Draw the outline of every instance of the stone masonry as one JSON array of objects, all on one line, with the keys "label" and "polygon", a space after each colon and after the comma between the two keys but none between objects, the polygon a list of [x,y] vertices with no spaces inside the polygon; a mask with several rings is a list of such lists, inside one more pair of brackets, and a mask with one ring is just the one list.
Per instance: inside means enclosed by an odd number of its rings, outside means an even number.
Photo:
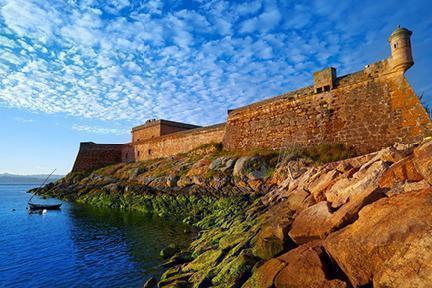
[{"label": "stone masonry", "polygon": [[399,27],[390,35],[391,56],[384,60],[368,65],[362,70],[345,76],[337,77],[335,68],[330,67],[314,73],[314,84],[307,87],[230,111],[226,123],[205,127],[164,120],[151,120],[142,125],[132,129],[132,143],[115,145],[105,144],[82,143],[73,170],[78,171],[94,169],[114,163],[136,161],[168,156],[186,152],[205,144],[222,142],[224,150],[274,149],[278,150],[296,147],[304,147],[322,144],[344,144],[352,147],[360,153],[368,153],[397,142],[404,143],[415,142],[432,135],[432,123],[423,106],[404,76],[404,72],[414,64],[412,56],[410,37],[413,32]]}]

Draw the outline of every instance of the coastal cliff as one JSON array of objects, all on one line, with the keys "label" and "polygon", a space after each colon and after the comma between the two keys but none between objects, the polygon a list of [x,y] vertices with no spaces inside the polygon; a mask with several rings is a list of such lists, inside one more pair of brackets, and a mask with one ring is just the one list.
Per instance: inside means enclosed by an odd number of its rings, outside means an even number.
[{"label": "coastal cliff", "polygon": [[90,172],[72,173],[39,191],[43,195],[100,206],[138,210],[176,218],[201,230],[189,247],[179,250],[173,245],[160,253],[167,259],[165,272],[159,281],[159,287],[423,287],[432,282],[432,187],[432,141],[425,142],[409,145],[396,144],[373,153],[355,157],[350,150],[338,145],[323,145],[303,151],[293,149],[279,154],[262,151],[239,154],[220,151],[218,146],[209,145],[181,155],[132,163],[121,163]]}]

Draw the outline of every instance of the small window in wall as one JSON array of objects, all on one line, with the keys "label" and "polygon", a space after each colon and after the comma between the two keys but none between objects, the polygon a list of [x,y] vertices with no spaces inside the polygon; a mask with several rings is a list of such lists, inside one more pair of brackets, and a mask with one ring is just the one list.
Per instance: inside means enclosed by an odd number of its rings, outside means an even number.
[{"label": "small window in wall", "polygon": [[137,156],[140,156],[140,151],[138,151],[137,154]]},{"label": "small window in wall", "polygon": [[327,85],[323,87],[325,88],[322,90],[326,91],[330,91],[330,87],[331,86]]},{"label": "small window in wall", "polygon": [[125,156],[126,159],[128,159],[128,153],[126,153]]},{"label": "small window in wall", "polygon": [[320,88],[317,88],[317,93],[321,93],[322,91],[322,87],[318,87]]},{"label": "small window in wall", "polygon": [[395,43],[394,46],[394,48],[397,48],[397,43]]},{"label": "small window in wall", "polygon": [[148,149],[148,155],[151,155],[152,154],[152,150],[150,149]]}]

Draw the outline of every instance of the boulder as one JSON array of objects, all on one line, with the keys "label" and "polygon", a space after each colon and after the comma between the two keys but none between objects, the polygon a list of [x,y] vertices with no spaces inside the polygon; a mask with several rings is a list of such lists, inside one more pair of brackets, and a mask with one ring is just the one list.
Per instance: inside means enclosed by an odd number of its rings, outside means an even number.
[{"label": "boulder", "polygon": [[269,225],[262,228],[257,235],[254,242],[252,247],[252,251],[253,255],[262,259],[269,259],[281,253],[284,249],[284,240],[285,238],[283,228],[279,226],[273,226]]},{"label": "boulder", "polygon": [[[398,261],[410,261],[402,258],[395,259],[396,255],[405,255],[412,244],[417,242],[429,232],[429,238],[432,225],[432,188],[423,190],[400,194],[393,197],[381,199],[365,207],[360,211],[358,220],[343,229],[328,236],[324,245],[326,250],[338,265],[345,273],[354,287],[368,285],[374,281],[374,275],[385,275],[385,279],[399,276],[390,270],[386,269],[387,262],[397,266]],[[428,262],[418,266],[420,270],[415,274],[409,274],[413,281],[422,282],[423,267],[428,267]],[[421,259],[430,259],[431,250],[421,251],[424,255],[417,261],[424,261]],[[399,287],[397,285],[385,287]]]},{"label": "boulder", "polygon": [[309,184],[308,189],[311,194],[312,194],[316,201],[321,201],[325,200],[325,196],[324,192],[330,187],[334,184],[334,180],[341,174],[338,170],[330,170],[329,172],[321,174],[320,176],[316,178],[313,182]]},{"label": "boulder", "polygon": [[389,260],[385,262],[382,268],[373,278],[374,287],[425,287],[423,288],[430,287],[432,280],[432,231],[428,231],[420,236],[414,241],[401,249],[392,256]]},{"label": "boulder", "polygon": [[233,167],[235,163],[235,160],[236,159],[225,156],[221,157],[219,157],[212,161],[208,168],[212,170],[219,170],[223,172],[224,172]]},{"label": "boulder", "polygon": [[289,252],[278,257],[278,260],[284,262],[284,266],[277,275],[274,280],[274,285],[276,288],[299,287],[308,287],[312,288],[329,287],[347,287],[346,283],[340,279],[336,279],[337,274],[329,264],[330,260],[326,254],[320,242],[321,241],[314,241],[289,251]]},{"label": "boulder", "polygon": [[379,186],[382,188],[390,188],[397,183],[402,182],[414,182],[422,180],[424,178],[417,171],[413,162],[413,157],[409,156],[391,165],[389,169],[384,172],[379,181]]},{"label": "boulder", "polygon": [[432,141],[429,141],[419,147],[416,148],[413,153],[414,156],[413,161],[415,166],[417,170],[428,182],[428,183],[432,185]]},{"label": "boulder", "polygon": [[239,158],[235,163],[233,171],[233,176],[242,178],[244,176],[251,180],[261,180],[265,178],[269,170],[269,168],[265,162],[261,157],[253,156],[245,156]]},{"label": "boulder", "polygon": [[170,258],[171,257],[178,252],[179,252],[180,248],[178,247],[174,244],[171,244],[169,245],[160,251],[160,256],[164,259]]},{"label": "boulder", "polygon": [[290,210],[294,211],[299,212],[307,208],[315,203],[314,199],[310,193],[302,189],[296,189],[290,193],[286,202]]},{"label": "boulder", "polygon": [[195,259],[184,267],[183,270],[185,272],[194,271],[198,271],[216,266],[221,260],[223,258],[224,254],[222,250],[218,250],[212,249],[214,250],[208,250],[201,254]]},{"label": "boulder", "polygon": [[322,201],[300,212],[293,222],[291,230],[289,231],[289,235],[294,242],[298,244],[302,244],[316,239],[320,239],[324,238],[327,232],[330,228],[329,225],[329,221],[332,216],[328,203],[326,201]]},{"label": "boulder", "polygon": [[249,279],[241,288],[253,288],[257,287],[264,288],[270,288],[274,287],[274,279],[279,272],[286,266],[286,263],[276,258],[272,258],[259,267],[258,268]]},{"label": "boulder", "polygon": [[327,201],[331,202],[333,208],[337,208],[341,206],[347,202],[351,198],[356,194],[368,189],[378,187],[378,181],[383,173],[387,170],[389,166],[383,161],[380,160],[371,164],[366,168],[363,167],[357,172],[353,175],[352,179],[342,179],[334,185],[325,193]]}]

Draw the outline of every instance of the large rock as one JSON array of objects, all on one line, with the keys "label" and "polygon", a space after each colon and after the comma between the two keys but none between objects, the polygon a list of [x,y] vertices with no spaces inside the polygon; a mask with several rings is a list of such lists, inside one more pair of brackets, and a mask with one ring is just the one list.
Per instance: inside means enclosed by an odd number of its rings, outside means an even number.
[{"label": "large rock", "polygon": [[388,260],[380,271],[374,276],[374,287],[425,287],[430,287],[432,280],[432,231],[428,231],[422,235],[421,235],[414,241],[401,249]]},{"label": "large rock", "polygon": [[[396,255],[407,255],[405,251],[412,249],[412,243],[418,242],[426,235],[431,238],[432,216],[432,188],[424,190],[400,194],[393,197],[379,200],[365,207],[360,211],[358,220],[345,228],[328,236],[324,245],[330,255],[344,272],[355,287],[370,284],[374,279],[374,275],[386,275],[383,279],[398,278],[397,274],[386,268],[387,264],[395,266],[404,261],[410,260],[401,258],[395,260]],[[429,262],[424,264],[422,259],[430,259],[431,250],[423,250],[419,244],[418,253],[423,254],[422,258],[418,258],[420,270],[414,274],[410,274],[412,281],[422,282],[423,272],[421,267],[429,267]],[[385,287],[399,287],[390,285]]]},{"label": "large rock", "polygon": [[332,216],[328,203],[326,201],[322,201],[302,211],[295,219],[289,232],[289,236],[293,239],[294,242],[298,244],[302,244],[312,240],[324,238],[326,234],[329,229],[330,222],[329,221]]},{"label": "large rock", "polygon": [[414,159],[413,159],[415,167],[416,167],[418,172],[428,181],[428,183],[432,185],[432,141],[429,141],[414,150]]},{"label": "large rock", "polygon": [[241,177],[246,177],[251,180],[259,180],[263,179],[268,175],[266,175],[269,170],[269,168],[261,157],[253,156],[245,156],[239,158],[235,163],[233,170],[233,176],[243,178]]},{"label": "large rock", "polygon": [[422,175],[419,174],[416,169],[412,159],[414,157],[409,156],[395,163],[387,170],[383,174],[379,182],[379,186],[383,188],[391,188],[397,183],[409,181],[407,182],[415,182],[419,181],[423,179]]},{"label": "large rock", "polygon": [[383,173],[387,170],[389,166],[384,162],[384,161],[380,160],[371,164],[366,168],[363,167],[357,172],[353,175],[352,179],[342,179],[334,185],[332,187],[326,194],[327,201],[331,202],[333,208],[337,208],[341,206],[347,202],[351,198],[355,195],[367,189],[374,188],[378,187],[378,181]]},{"label": "large rock", "polygon": [[315,179],[314,180],[308,187],[309,192],[313,195],[316,201],[320,201],[325,200],[325,191],[334,184],[334,180],[341,174],[338,170],[333,169],[326,173],[321,174],[320,176]]},{"label": "large rock", "polygon": [[323,287],[347,287],[346,283],[339,279],[335,279],[335,274],[329,264],[330,261],[319,241],[314,241],[292,250],[277,258],[281,261],[286,264],[285,265],[276,276],[274,280],[274,286],[277,288],[300,287],[318,288]]},{"label": "large rock", "polygon": [[274,287],[274,279],[279,272],[286,266],[286,263],[276,258],[272,258],[259,267],[249,279],[241,288],[270,288]]}]

